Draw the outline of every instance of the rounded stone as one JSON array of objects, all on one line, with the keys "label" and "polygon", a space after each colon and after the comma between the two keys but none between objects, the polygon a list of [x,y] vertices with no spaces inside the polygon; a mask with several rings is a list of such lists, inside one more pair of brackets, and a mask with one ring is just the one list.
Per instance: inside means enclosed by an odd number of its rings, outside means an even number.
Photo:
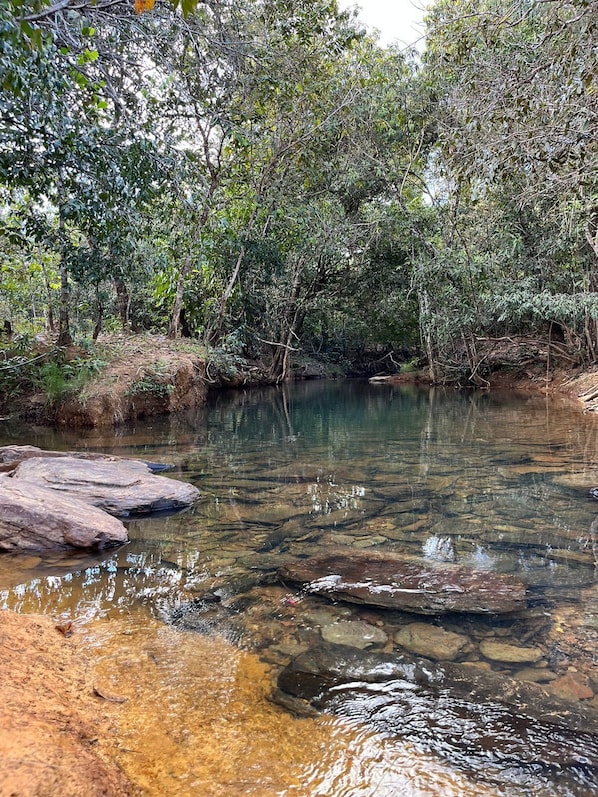
[{"label": "rounded stone", "polygon": [[557,678],[557,675],[549,669],[541,668],[525,668],[515,673],[514,678],[521,681],[528,681],[543,684],[553,681]]},{"label": "rounded stone", "polygon": [[447,631],[439,627],[426,623],[417,622],[402,627],[394,636],[394,640],[398,645],[415,654],[422,655],[435,660],[454,660],[470,641],[467,636]]},{"label": "rounded stone", "polygon": [[594,693],[589,683],[589,679],[584,675],[573,672],[567,672],[566,674],[555,680],[549,686],[550,691],[562,698],[573,701],[582,700],[590,700],[594,697]]},{"label": "rounded stone", "polygon": [[362,649],[369,647],[376,644],[383,645],[387,642],[388,636],[380,629],[366,622],[358,620],[351,621],[342,621],[329,625],[324,626],[321,630],[321,634],[325,641],[336,644],[340,644]]},{"label": "rounded stone", "polygon": [[533,663],[542,658],[543,654],[542,649],[535,647],[522,647],[506,643],[501,641],[485,640],[480,642],[480,651],[487,659],[507,663]]}]

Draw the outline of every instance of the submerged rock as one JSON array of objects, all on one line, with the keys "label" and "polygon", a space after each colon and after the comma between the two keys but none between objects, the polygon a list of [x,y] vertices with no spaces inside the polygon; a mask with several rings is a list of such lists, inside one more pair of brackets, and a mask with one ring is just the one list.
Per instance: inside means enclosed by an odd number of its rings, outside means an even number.
[{"label": "submerged rock", "polygon": [[526,591],[524,583],[513,576],[452,565],[423,564],[388,554],[367,553],[348,549],[346,553],[337,553],[290,563],[278,570],[282,581],[303,584],[308,592],[324,595],[334,599],[424,614],[438,614],[450,612],[489,613],[508,613],[526,609]]},{"label": "submerged rock", "polygon": [[458,759],[478,755],[505,762],[590,768],[598,767],[598,712],[579,704],[554,697],[537,684],[520,682],[498,673],[455,663],[436,664],[424,659],[406,654],[371,653],[344,646],[322,644],[299,655],[280,672],[273,698],[287,707],[289,694],[298,707],[302,699],[307,709],[319,708],[366,722],[379,732],[411,740],[423,747]]},{"label": "submerged rock", "polygon": [[0,551],[20,551],[75,547],[80,548],[102,548],[127,542],[127,532],[122,522],[89,504],[71,497],[58,495],[55,491],[24,481],[16,480],[6,475],[0,475]]},{"label": "submerged rock", "polygon": [[384,645],[388,639],[387,635],[379,628],[367,622],[358,620],[349,620],[332,623],[324,626],[321,632],[322,636],[325,641],[354,647],[360,649],[364,649],[376,645]]},{"label": "submerged rock", "polygon": [[454,660],[462,650],[470,641],[467,636],[442,629],[427,623],[412,623],[403,627],[395,634],[394,639],[396,643],[410,652],[437,660]]},{"label": "submerged rock", "polygon": [[540,648],[534,647],[526,647],[508,644],[498,640],[484,640],[480,642],[480,651],[486,658],[495,661],[507,663],[534,663],[540,660],[543,656],[543,652]]},{"label": "submerged rock", "polygon": [[37,485],[78,499],[117,516],[124,517],[162,511],[176,510],[190,506],[199,498],[199,490],[191,484],[153,474],[149,465],[141,461],[120,459],[84,459],[73,456],[58,457],[31,457],[21,462],[12,473],[12,481]]}]

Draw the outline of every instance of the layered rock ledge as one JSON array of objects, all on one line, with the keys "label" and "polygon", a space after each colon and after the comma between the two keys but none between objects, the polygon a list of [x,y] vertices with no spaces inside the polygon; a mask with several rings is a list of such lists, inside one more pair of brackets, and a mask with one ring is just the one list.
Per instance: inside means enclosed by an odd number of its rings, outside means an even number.
[{"label": "layered rock ledge", "polygon": [[435,566],[404,559],[391,554],[360,553],[351,550],[289,563],[278,571],[283,582],[300,583],[307,592],[327,596],[332,599],[422,614],[439,614],[451,612],[462,612],[478,614],[516,612],[526,608],[526,588],[524,582],[511,575],[450,565]]},{"label": "layered rock ledge", "polygon": [[0,468],[4,466],[5,472],[0,474],[0,551],[33,550],[75,547],[102,548],[127,542],[127,530],[119,519],[163,511],[175,511],[193,505],[201,493],[192,484],[157,475],[152,471],[166,467],[145,462],[98,455],[79,455],[75,453],[45,452],[30,446],[0,448]]}]

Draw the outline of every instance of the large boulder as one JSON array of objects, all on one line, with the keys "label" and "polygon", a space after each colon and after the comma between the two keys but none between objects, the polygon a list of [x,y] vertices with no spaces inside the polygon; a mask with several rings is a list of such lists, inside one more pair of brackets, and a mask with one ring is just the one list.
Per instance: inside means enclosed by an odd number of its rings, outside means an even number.
[{"label": "large boulder", "polygon": [[6,475],[0,475],[0,551],[22,551],[58,548],[102,548],[127,542],[127,532],[122,522],[85,502],[58,493],[23,480],[16,480]]},{"label": "large boulder", "polygon": [[282,581],[302,584],[308,592],[327,596],[332,599],[424,614],[439,614],[451,612],[486,613],[506,613],[519,611],[526,608],[526,588],[522,581],[513,576],[452,565],[433,565],[404,559],[393,554],[380,554],[349,549],[347,551],[288,563],[278,571]]},{"label": "large boulder", "polygon": [[520,682],[508,676],[465,664],[439,663],[407,654],[372,653],[345,646],[321,643],[317,647],[300,654],[280,672],[273,699],[295,711],[307,714],[315,708],[361,720],[383,734],[407,739],[452,758],[475,755],[505,763],[598,768],[598,713],[591,708],[550,695],[537,684]]},{"label": "large boulder", "polygon": [[151,465],[140,461],[120,459],[83,459],[72,456],[58,457],[34,457],[23,460],[13,471],[11,477],[14,482],[34,484],[90,504],[118,517],[146,514],[153,512],[178,510],[192,505],[199,497],[199,490],[191,484],[152,474]]}]

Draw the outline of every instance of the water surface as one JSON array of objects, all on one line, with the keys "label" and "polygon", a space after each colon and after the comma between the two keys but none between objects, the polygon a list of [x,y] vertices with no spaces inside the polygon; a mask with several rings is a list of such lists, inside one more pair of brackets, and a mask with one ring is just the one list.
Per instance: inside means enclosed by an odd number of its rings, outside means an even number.
[{"label": "water surface", "polygon": [[[1,443],[35,444],[46,448],[100,451],[175,464],[174,476],[197,484],[203,497],[193,511],[128,522],[131,543],[116,552],[6,556],[0,560],[0,605],[24,612],[40,612],[72,618],[98,652],[97,678],[128,698],[122,709],[122,764],[151,794],[362,795],[524,795],[572,795],[595,793],[590,774],[500,767],[496,762],[456,761],[414,739],[395,740],[375,733],[356,718],[297,719],[267,701],[272,673],[305,647],[318,642],[325,627],[338,620],[363,619],[385,632],[384,650],[392,650],[395,631],[420,618],[349,605],[333,605],[276,581],[276,569],[286,561],[342,548],[390,551],[424,562],[453,563],[518,575],[528,585],[529,612],[516,618],[448,616],[432,623],[467,635],[471,643],[461,659],[519,677],[526,666],[485,660],[478,648],[484,638],[543,648],[543,659],[536,665],[556,679],[571,671],[590,689],[583,702],[598,688],[596,559],[598,548],[590,527],[597,508],[587,491],[598,483],[596,421],[566,406],[543,399],[338,382],[217,394],[206,409],[193,415],[144,420],[113,431],[63,432],[25,426],[0,428]],[[221,600],[196,634],[169,625],[178,607],[209,592]]]}]

